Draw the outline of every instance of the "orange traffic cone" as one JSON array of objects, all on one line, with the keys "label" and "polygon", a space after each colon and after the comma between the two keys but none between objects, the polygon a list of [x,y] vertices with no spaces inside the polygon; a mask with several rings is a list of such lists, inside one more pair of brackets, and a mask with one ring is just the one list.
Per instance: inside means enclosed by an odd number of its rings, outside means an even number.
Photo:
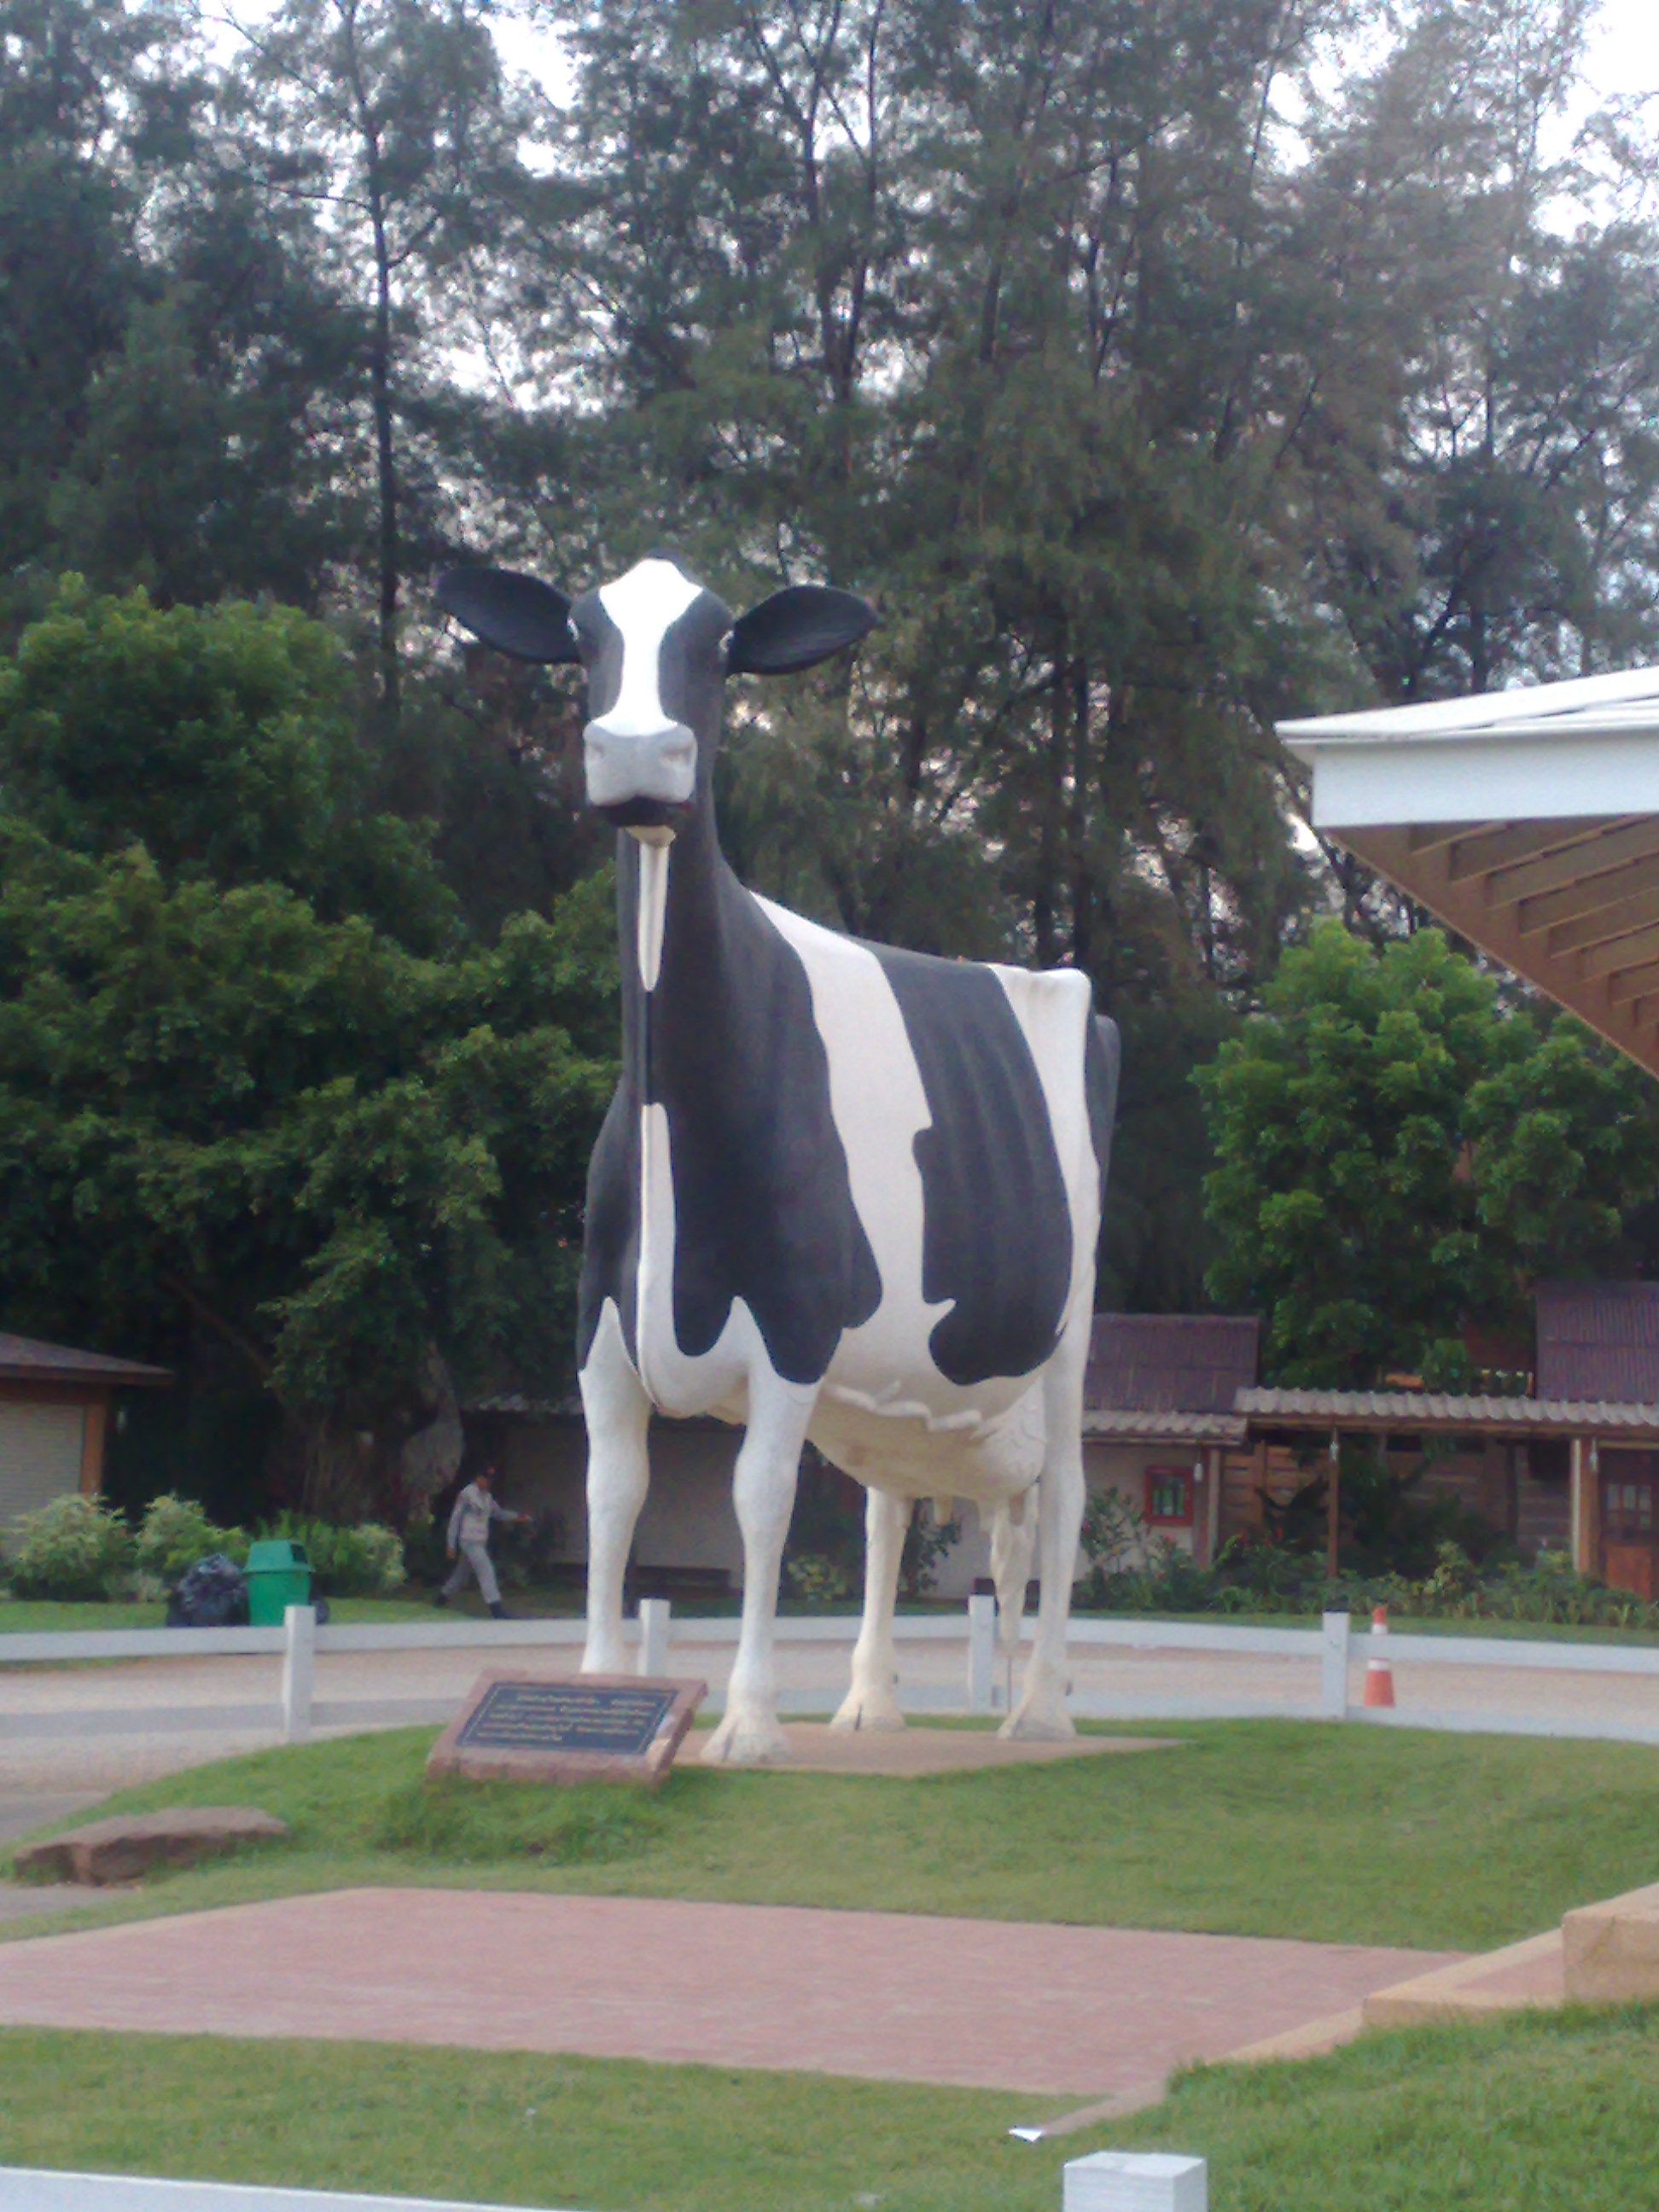
[{"label": "orange traffic cone", "polygon": [[1363,1706],[1368,1709],[1393,1709],[1395,1705],[1395,1689],[1390,1663],[1386,1655],[1386,1645],[1380,1655],[1377,1650],[1377,1638],[1386,1638],[1389,1633],[1387,1607],[1379,1605],[1373,1612],[1371,1634],[1372,1656],[1369,1658],[1364,1686]]}]

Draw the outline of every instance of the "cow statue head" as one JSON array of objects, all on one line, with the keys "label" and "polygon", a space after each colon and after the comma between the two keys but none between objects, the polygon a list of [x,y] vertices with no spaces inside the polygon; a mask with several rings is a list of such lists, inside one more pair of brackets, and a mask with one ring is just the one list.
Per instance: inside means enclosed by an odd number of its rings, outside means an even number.
[{"label": "cow statue head", "polygon": [[785,673],[802,670],[861,640],[878,620],[870,603],[846,591],[805,584],[780,590],[736,619],[726,605],[668,556],[648,556],[620,578],[574,600],[526,574],[491,568],[453,570],[439,581],[438,605],[486,643],[522,660],[543,664],[580,662],[588,674],[585,758],[587,799],[618,828],[669,835],[708,784],[719,738],[724,678],[736,673]]}]

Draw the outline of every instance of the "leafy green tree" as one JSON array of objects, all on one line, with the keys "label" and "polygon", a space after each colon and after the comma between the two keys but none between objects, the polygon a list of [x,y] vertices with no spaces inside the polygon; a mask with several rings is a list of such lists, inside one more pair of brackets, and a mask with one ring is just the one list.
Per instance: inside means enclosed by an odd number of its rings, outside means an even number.
[{"label": "leafy green tree", "polygon": [[1427,929],[1377,951],[1328,921],[1286,956],[1255,1016],[1199,1075],[1216,1163],[1205,1188],[1218,1251],[1208,1281],[1218,1302],[1265,1316],[1264,1370],[1272,1381],[1310,1386],[1370,1388],[1392,1370],[1425,1373],[1454,1385],[1468,1370],[1459,1334],[1469,1321],[1516,1326],[1534,1279],[1617,1263],[1623,1218],[1659,1171],[1659,1115],[1650,1079],[1564,1018],[1542,1033],[1531,1017],[1502,1008],[1494,981]]},{"label": "leafy green tree", "polygon": [[9,580],[43,549],[52,487],[79,437],[89,386],[106,356],[118,345],[143,281],[143,257],[134,232],[159,173],[167,171],[179,150],[180,116],[194,98],[182,9],[164,0],[103,5],[100,0],[4,0],[0,16],[0,236],[7,241],[0,258],[0,574]]},{"label": "leafy green tree", "polygon": [[352,669],[331,633],[299,612],[230,603],[209,611],[154,608],[142,591],[119,599],[92,594],[71,578],[46,616],[24,633],[14,661],[0,665],[0,797],[8,811],[64,850],[109,854],[137,843],[167,880],[204,878],[220,887],[277,882],[307,896],[325,915],[360,910],[419,951],[437,951],[455,933],[455,908],[416,829],[373,805],[371,763],[359,738]]},{"label": "leafy green tree", "polygon": [[[340,761],[340,654],[325,631],[292,612],[229,607],[209,614],[70,598],[0,678],[0,1291],[13,1327],[119,1344],[190,1367],[204,1332],[283,1410],[307,1510],[352,1511],[390,1489],[399,1443],[424,1419],[433,1354],[465,1383],[562,1375],[568,1353],[585,1162],[611,1079],[611,924],[604,882],[566,902],[553,921],[521,915],[484,949],[458,933],[453,904],[405,827],[356,811]],[[362,895],[386,857],[380,830],[393,842],[395,898]]]},{"label": "leafy green tree", "polygon": [[362,314],[366,468],[374,483],[375,647],[383,705],[394,720],[402,702],[402,587],[410,563],[428,565],[441,538],[442,491],[434,479],[434,420],[458,404],[453,384],[432,374],[425,361],[444,306],[497,247],[525,185],[519,143],[528,117],[509,86],[489,29],[494,0],[284,0],[268,20],[244,31],[244,51],[223,89],[228,141],[222,155],[273,209],[298,204],[318,216],[310,236],[336,291],[356,298]]}]

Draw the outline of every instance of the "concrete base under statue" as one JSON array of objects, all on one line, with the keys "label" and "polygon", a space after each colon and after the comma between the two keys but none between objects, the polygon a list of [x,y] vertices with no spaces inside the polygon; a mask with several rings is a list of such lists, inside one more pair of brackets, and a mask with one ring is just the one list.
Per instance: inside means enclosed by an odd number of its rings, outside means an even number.
[{"label": "concrete base under statue", "polygon": [[[908,1726],[902,1729],[836,1729],[823,1723],[790,1723],[783,1726],[790,1753],[787,1761],[768,1762],[773,1771],[829,1772],[902,1778],[952,1771],[1053,1762],[1059,1759],[1175,1748],[1176,1739],[1080,1735],[1060,1741],[1008,1740],[989,1730]],[[698,1731],[687,1742],[682,1764],[702,1764]],[[754,1772],[755,1766],[728,1767],[720,1762],[708,1762],[711,1771]]]}]

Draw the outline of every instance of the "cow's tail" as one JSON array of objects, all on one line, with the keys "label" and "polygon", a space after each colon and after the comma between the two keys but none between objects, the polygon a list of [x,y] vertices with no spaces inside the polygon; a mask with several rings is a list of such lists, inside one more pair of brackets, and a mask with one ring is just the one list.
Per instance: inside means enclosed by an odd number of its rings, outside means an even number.
[{"label": "cow's tail", "polygon": [[1099,1186],[1103,1206],[1109,1176],[1113,1134],[1117,1112],[1121,1055],[1121,1036],[1116,1024],[1109,1017],[1096,1014],[1091,1024],[1085,1044],[1085,1075],[1087,1111],[1092,1143],[1099,1172]]},{"label": "cow's tail", "polygon": [[1034,1484],[1026,1493],[997,1506],[992,1525],[991,1565],[998,1606],[998,1644],[1006,1657],[1012,1657],[1018,1645],[1037,1528],[1040,1485]]}]

